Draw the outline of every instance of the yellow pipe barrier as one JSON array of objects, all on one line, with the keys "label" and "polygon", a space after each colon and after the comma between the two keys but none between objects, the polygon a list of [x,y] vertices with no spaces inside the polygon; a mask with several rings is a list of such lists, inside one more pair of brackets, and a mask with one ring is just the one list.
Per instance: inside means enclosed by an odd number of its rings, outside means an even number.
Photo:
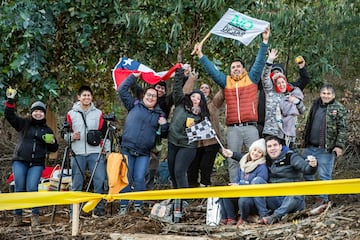
[{"label": "yellow pipe barrier", "polygon": [[33,192],[11,193],[0,193],[0,210],[7,210],[23,208],[27,208],[56,205],[62,205],[85,202],[89,202],[84,206],[83,210],[87,212],[92,210],[101,199],[106,199],[107,201],[120,200],[153,200],[174,199],[178,198],[185,199],[217,197],[225,198],[234,197],[277,196],[301,195],[336,194],[356,194],[360,193],[360,178],[352,179],[321,181],[312,181],[289,183],[279,183],[251,185],[229,186],[221,186],[198,188],[187,188],[179,189],[159,190],[140,192],[135,192],[106,195],[83,192]]}]

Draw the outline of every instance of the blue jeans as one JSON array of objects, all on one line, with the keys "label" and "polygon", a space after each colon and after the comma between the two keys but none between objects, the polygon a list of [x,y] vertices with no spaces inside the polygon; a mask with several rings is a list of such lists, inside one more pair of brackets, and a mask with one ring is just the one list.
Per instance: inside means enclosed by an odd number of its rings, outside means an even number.
[{"label": "blue jeans", "polygon": [[[84,177],[82,173],[84,174],[87,169],[92,173],[93,173],[99,154],[97,153],[86,155],[78,155],[71,157],[72,179],[72,185],[71,189],[74,191],[83,191],[83,185]],[[92,183],[94,187],[94,193],[104,194],[105,179],[106,179],[105,163],[102,155],[101,154],[98,164],[94,173]],[[104,202],[100,201],[96,207],[94,211],[102,211],[104,208]],[[81,172],[79,169],[80,166]]]},{"label": "blue jeans", "polygon": [[273,215],[280,220],[285,215],[289,213],[293,213],[294,212],[303,210],[305,207],[305,197],[303,196],[279,196],[275,197],[267,197],[266,199],[268,208],[272,210],[273,210]]},{"label": "blue jeans", "polygon": [[[12,163],[12,167],[14,175],[15,187],[15,192],[37,192],[38,190],[38,184],[39,184],[42,173],[44,167],[42,166],[34,166],[27,162],[21,161],[13,161]],[[39,208],[32,208],[32,214],[34,214],[38,215],[40,211],[39,212]],[[16,215],[22,215],[22,209],[16,209],[15,212]]]},{"label": "blue jeans", "polygon": [[238,212],[237,205],[237,198],[221,198],[220,200],[219,198],[220,204],[221,219],[231,219],[236,220],[237,218],[237,210]]},{"label": "blue jeans", "polygon": [[191,148],[179,147],[169,142],[168,145],[168,164],[170,176],[173,184],[174,189],[175,188],[185,188],[189,187],[187,175],[187,172],[192,162],[196,155],[197,149],[195,148]]},{"label": "blue jeans", "polygon": [[[227,138],[228,148],[233,151],[236,152],[241,152],[243,145],[244,143],[246,147],[248,150],[250,146],[254,141],[255,141],[259,139],[259,134],[257,129],[256,126],[229,126],[228,129]],[[228,158],[228,162],[229,178],[231,183],[239,182],[238,174],[239,172],[239,162],[231,158]]]},{"label": "blue jeans", "polygon": [[[239,203],[240,214],[242,219],[246,221],[249,216],[250,215],[255,214],[260,216],[260,218],[264,217],[268,215],[268,210],[266,204],[266,198],[264,197],[241,197],[243,198],[239,198],[238,205]],[[265,184],[267,183],[263,178],[259,177],[255,177],[251,182],[250,184]]]},{"label": "blue jeans", "polygon": [[[317,173],[319,180],[330,180],[332,179],[332,175],[334,164],[335,159],[335,155],[336,154],[327,152],[324,148],[314,147],[310,146],[304,149],[302,154],[304,158],[305,158],[310,155],[316,156],[318,168],[317,169]],[[307,180],[315,180],[315,176],[313,175],[304,175],[304,179]],[[328,195],[320,195],[319,197],[323,199],[324,201],[328,201]]]},{"label": "blue jeans", "polygon": [[[123,150],[122,153],[128,157],[128,171],[127,175],[129,183],[121,192],[123,193],[127,192],[131,192],[133,188],[134,193],[135,192],[146,191],[145,177],[149,164],[150,156],[143,155],[137,156],[132,155],[128,152],[125,150]],[[127,200],[122,200],[120,204],[121,207],[124,207],[128,205],[129,201]],[[142,205],[144,201],[137,200],[135,202],[134,200],[134,205]]]}]

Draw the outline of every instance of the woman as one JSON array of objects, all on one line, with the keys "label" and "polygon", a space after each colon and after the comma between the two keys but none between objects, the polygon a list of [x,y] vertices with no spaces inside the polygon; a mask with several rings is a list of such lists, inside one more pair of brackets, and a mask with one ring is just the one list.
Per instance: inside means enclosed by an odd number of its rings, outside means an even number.
[{"label": "woman", "polygon": [[[268,180],[268,171],[265,158],[266,152],[265,140],[262,138],[252,143],[249,149],[249,152],[243,156],[241,156],[241,153],[233,152],[228,149],[223,149],[223,155],[226,157],[230,157],[238,161],[239,160],[240,167],[239,182],[237,183],[231,183],[231,185],[261,184],[265,184]],[[246,223],[251,215],[258,215],[262,218],[268,216],[268,211],[265,202],[264,197],[243,197],[239,198],[238,202],[240,213],[240,217],[236,225],[238,225]],[[233,211],[234,207],[231,204],[231,199],[224,199],[222,204],[225,217],[227,216],[227,224],[234,224],[236,215]],[[224,223],[224,218],[223,216],[222,223]]]},{"label": "woman", "polygon": [[[135,192],[146,190],[145,181],[145,175],[149,164],[150,154],[150,150],[154,147],[157,131],[160,131],[161,137],[166,137],[169,126],[165,117],[165,115],[161,110],[157,103],[158,94],[155,88],[151,87],[144,90],[143,99],[140,101],[133,97],[130,91],[130,87],[134,82],[136,78],[140,76],[140,73],[132,73],[120,86],[118,92],[121,99],[128,112],[123,131],[121,146],[122,153],[128,157],[128,175],[129,185],[121,192],[130,192],[132,187]],[[120,206],[119,214],[123,215],[127,214],[129,201],[125,200],[126,201],[121,201]],[[134,210],[143,214],[142,201],[138,200],[134,202]]]},{"label": "woman", "polygon": [[[56,152],[58,148],[58,144],[51,129],[46,124],[46,120],[45,116],[46,112],[46,105],[39,100],[31,105],[31,116],[27,118],[17,116],[15,112],[15,103],[14,99],[16,94],[16,90],[9,88],[6,93],[8,99],[5,105],[5,117],[12,127],[19,133],[19,138],[14,153],[12,161],[12,169],[14,174],[15,188],[15,192],[37,192],[42,172],[45,165],[45,159],[49,152]],[[22,209],[16,209],[14,218],[11,226],[22,226]],[[39,216],[39,208],[32,208],[31,226],[36,226],[40,225]]]},{"label": "woman", "polygon": [[[189,185],[192,187],[196,187],[200,186],[202,187],[211,185],[211,175],[216,156],[219,151],[220,147],[215,137],[214,138],[198,141],[198,146],[196,155],[187,172],[188,176]],[[202,83],[199,89],[204,95],[206,99],[207,103],[208,111],[209,109],[211,123],[218,137],[222,136],[220,133],[219,122],[220,108],[224,101],[224,97],[223,90],[218,91],[213,98],[211,89],[209,85],[205,83]],[[185,93],[190,93],[194,86],[197,78],[189,78],[186,82],[183,89]],[[199,172],[200,174],[200,182],[198,182]]]},{"label": "woman", "polygon": [[271,76],[271,70],[273,62],[277,57],[277,50],[272,49],[269,53],[268,59],[262,76],[262,82],[266,98],[266,110],[264,127],[263,132],[264,136],[269,136],[267,135],[276,136],[284,141],[282,144],[292,148],[296,137],[296,128],[297,116],[304,113],[306,109],[303,100],[304,96],[300,88],[291,86],[287,81],[285,76],[282,72],[278,72]]}]

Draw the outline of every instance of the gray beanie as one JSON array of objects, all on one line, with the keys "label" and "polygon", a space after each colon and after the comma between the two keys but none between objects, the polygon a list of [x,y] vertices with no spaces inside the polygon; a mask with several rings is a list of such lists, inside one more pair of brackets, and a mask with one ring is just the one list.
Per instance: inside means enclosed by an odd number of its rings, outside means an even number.
[{"label": "gray beanie", "polygon": [[39,101],[34,102],[31,106],[31,113],[36,110],[40,110],[44,112],[45,114],[46,112],[46,106],[43,102]]}]

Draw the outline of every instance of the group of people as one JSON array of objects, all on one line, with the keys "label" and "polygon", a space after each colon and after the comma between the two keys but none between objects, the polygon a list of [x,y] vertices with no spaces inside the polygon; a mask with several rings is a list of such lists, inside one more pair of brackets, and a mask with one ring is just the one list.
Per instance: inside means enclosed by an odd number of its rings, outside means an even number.
[{"label": "group of people", "polygon": [[[215,158],[221,147],[218,138],[214,138],[190,142],[185,130],[206,119],[210,120],[216,133],[220,138],[219,122],[220,108],[226,102],[227,148],[222,148],[222,154],[228,159],[229,180],[232,185],[257,184],[313,180],[316,171],[320,180],[332,180],[332,172],[335,159],[343,153],[346,136],[346,110],[335,98],[335,88],[329,84],[325,84],[320,90],[320,98],[315,100],[311,106],[304,134],[305,148],[301,155],[294,149],[297,116],[305,112],[304,97],[302,91],[310,80],[305,68],[305,61],[302,57],[298,63],[300,78],[291,84],[287,81],[282,64],[274,64],[278,50],[272,49],[268,53],[269,27],[262,34],[263,40],[251,69],[247,72],[243,59],[237,59],[232,62],[230,68],[230,75],[224,75],[202,52],[202,43],[195,44],[194,50],[206,72],[221,87],[217,93],[213,94],[208,84],[202,83],[199,89],[194,89],[199,75],[187,64],[182,64],[175,72],[172,93],[166,94],[167,86],[165,82],[160,82],[134,94],[134,85],[141,73],[130,74],[121,84],[117,90],[120,98],[128,112],[123,129],[121,144],[121,152],[127,157],[128,177],[129,184],[121,192],[147,190],[146,176],[153,178],[154,173],[149,170],[149,163],[153,160],[158,161],[159,151],[153,151],[157,139],[167,138],[167,157],[169,174],[174,188],[201,187],[211,186],[211,175]],[[79,191],[83,190],[84,172],[88,169],[94,173],[93,185],[95,193],[104,193],[106,180],[105,159],[100,152],[110,153],[111,149],[109,139],[103,139],[107,130],[107,125],[102,116],[102,112],[92,103],[93,93],[89,86],[81,86],[78,92],[77,100],[66,117],[70,130],[62,136],[71,143],[73,153],[71,157],[72,179],[72,190]],[[46,105],[40,101],[31,105],[31,118],[21,118],[15,114],[15,99],[16,91],[8,91],[5,116],[9,122],[20,134],[12,163],[15,179],[15,192],[36,191],[47,153],[58,150],[57,140],[45,121]],[[303,209],[305,205],[304,196],[279,196],[232,199],[222,199],[222,224],[245,224],[252,215],[259,215],[258,223],[271,224],[280,221],[285,214]],[[130,209],[129,201],[125,200],[119,204],[119,215],[126,215]],[[105,215],[104,203],[100,202],[92,213],[94,217]],[[135,212],[144,213],[143,201],[136,201],[132,204]],[[34,226],[39,224],[39,209],[34,207],[32,222]],[[13,225],[21,225],[21,210],[16,210]],[[329,200],[327,195],[320,195],[319,204],[326,204]]]}]

